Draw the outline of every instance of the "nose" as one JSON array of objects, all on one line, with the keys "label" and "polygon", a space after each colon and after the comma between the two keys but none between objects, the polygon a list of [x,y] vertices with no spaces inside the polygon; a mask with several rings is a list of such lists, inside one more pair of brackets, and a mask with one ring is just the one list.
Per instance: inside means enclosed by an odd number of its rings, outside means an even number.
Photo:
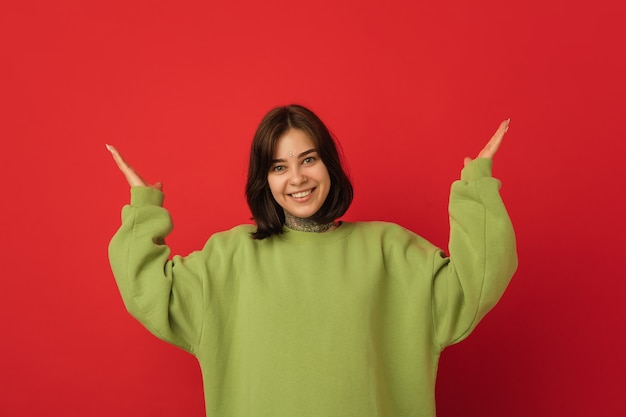
[{"label": "nose", "polygon": [[294,170],[289,180],[290,185],[297,186],[302,184],[306,182],[307,181],[307,177],[300,172],[300,170]]}]

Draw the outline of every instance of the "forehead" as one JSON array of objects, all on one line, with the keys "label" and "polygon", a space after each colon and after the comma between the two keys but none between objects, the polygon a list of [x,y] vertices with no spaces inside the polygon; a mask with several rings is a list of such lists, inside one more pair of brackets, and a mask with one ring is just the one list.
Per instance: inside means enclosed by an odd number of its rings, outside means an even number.
[{"label": "forehead", "polygon": [[274,152],[274,157],[279,158],[288,156],[290,153],[297,154],[310,149],[316,149],[316,145],[312,138],[308,134],[301,130],[292,128],[287,131],[277,140]]}]

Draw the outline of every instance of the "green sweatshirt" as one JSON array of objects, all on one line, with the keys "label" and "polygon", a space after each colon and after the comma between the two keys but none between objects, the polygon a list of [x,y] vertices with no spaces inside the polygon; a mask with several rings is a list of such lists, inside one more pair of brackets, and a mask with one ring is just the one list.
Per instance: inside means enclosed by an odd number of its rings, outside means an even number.
[{"label": "green sweatshirt", "polygon": [[113,272],[128,311],[156,336],[196,355],[202,369],[207,417],[418,417],[435,415],[434,390],[439,356],[444,347],[464,339],[500,298],[517,266],[514,231],[499,194],[500,182],[491,177],[491,160],[484,159],[471,162],[452,186],[450,201],[450,256],[417,235],[397,225],[383,222],[342,223],[336,230],[320,234],[288,230],[261,241],[249,238],[254,226],[244,225],[211,236],[202,250],[184,257],[172,256],[164,240],[173,227],[168,211],[161,207],[163,195],[152,188],[132,187],[130,205],[123,207],[121,227],[110,243],[109,252]]}]

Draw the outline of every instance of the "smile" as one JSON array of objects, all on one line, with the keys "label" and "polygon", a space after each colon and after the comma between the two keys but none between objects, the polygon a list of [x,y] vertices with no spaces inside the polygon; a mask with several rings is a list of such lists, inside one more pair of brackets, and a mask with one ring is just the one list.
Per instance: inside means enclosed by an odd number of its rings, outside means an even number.
[{"label": "smile", "polygon": [[297,198],[301,198],[305,197],[309,195],[313,192],[313,189],[309,189],[311,190],[308,190],[296,193],[290,194],[288,194],[292,197]]}]

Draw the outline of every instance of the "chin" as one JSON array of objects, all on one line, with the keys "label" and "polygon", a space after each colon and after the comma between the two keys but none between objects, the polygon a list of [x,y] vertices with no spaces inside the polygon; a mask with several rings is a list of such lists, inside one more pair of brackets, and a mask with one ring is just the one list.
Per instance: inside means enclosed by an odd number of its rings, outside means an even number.
[{"label": "chin", "polygon": [[294,213],[290,212],[291,215],[297,218],[305,219],[309,219],[309,218],[314,216],[315,215],[315,211],[314,213],[305,212],[307,213]]},{"label": "chin", "polygon": [[313,216],[318,212],[320,208],[318,208],[314,210],[284,210],[287,212],[292,216],[303,219],[308,219]]}]

